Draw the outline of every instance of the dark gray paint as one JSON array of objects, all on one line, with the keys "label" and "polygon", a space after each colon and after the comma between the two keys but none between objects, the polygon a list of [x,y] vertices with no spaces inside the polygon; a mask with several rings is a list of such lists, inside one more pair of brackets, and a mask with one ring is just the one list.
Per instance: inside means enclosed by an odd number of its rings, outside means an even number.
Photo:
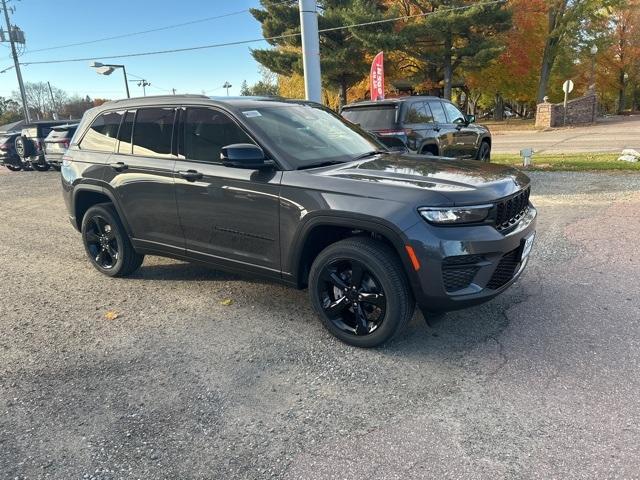
[{"label": "dark gray paint", "polygon": [[[535,227],[535,208],[519,224],[516,230],[505,236],[490,225],[459,227],[434,227],[419,217],[418,208],[425,206],[452,206],[489,203],[513,195],[530,184],[527,176],[511,168],[471,161],[455,161],[410,154],[381,154],[369,159],[315,169],[295,170],[281,159],[274,158],[278,167],[264,170],[241,169],[183,159],[173,160],[80,151],[76,145],[82,136],[77,133],[68,152],[72,160],[63,166],[63,192],[76,229],[80,220],[75,218],[75,198],[85,189],[102,192],[113,201],[138,251],[207,262],[217,267],[254,273],[298,285],[304,281],[299,277],[300,253],[309,232],[319,225],[334,225],[371,231],[385,236],[395,247],[404,265],[419,303],[430,309],[452,309],[487,300],[500,292],[484,290],[461,298],[445,293],[441,284],[440,263],[443,257],[468,253],[482,253],[497,258],[516,247]],[[244,126],[240,110],[258,107],[268,101],[248,98],[219,101],[197,96],[174,96],[111,102],[87,112],[78,131],[83,132],[99,112],[108,110],[150,106],[209,106],[225,110]],[[419,272],[412,271],[404,246],[413,246],[423,265]],[[178,171],[197,170],[203,177],[192,182],[182,178]],[[269,156],[271,140],[252,134],[254,140]],[[128,167],[119,173],[111,165],[119,161]]]}]

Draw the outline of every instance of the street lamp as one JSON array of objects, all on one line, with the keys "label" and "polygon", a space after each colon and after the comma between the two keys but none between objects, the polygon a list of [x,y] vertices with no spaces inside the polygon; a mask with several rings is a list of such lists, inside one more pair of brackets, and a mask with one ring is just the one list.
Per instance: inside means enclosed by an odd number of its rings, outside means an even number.
[{"label": "street lamp", "polygon": [[94,68],[98,74],[105,75],[110,75],[114,70],[118,68],[122,68],[123,73],[124,77],[127,98],[130,98],[127,75],[126,70],[124,65],[112,64],[105,64],[98,62],[93,61],[90,65],[90,67]]},{"label": "street lamp", "polygon": [[598,51],[598,47],[594,44],[591,48],[590,51],[592,58],[591,70],[591,74],[590,87],[593,87],[593,91],[595,92],[595,57]]},{"label": "street lamp", "polygon": [[227,80],[223,86],[226,90],[227,96],[229,96],[229,88],[233,87],[232,86]]}]

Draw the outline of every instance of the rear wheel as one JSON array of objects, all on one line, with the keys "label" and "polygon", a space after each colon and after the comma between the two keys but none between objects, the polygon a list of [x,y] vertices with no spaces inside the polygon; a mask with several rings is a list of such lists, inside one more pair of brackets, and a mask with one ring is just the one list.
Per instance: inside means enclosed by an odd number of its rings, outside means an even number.
[{"label": "rear wheel", "polygon": [[138,269],[144,260],[144,256],[136,253],[115,209],[109,204],[100,204],[90,208],[83,217],[81,230],[84,246],[91,263],[97,270],[106,275],[116,277],[126,276]]},{"label": "rear wheel", "polygon": [[19,171],[23,168],[20,166],[5,164],[6,168],[9,170],[14,172]]},{"label": "rear wheel", "polygon": [[313,263],[309,277],[309,292],[313,306],[327,329],[343,342],[360,347],[373,347],[384,343],[403,330],[413,315],[415,306],[403,268],[395,252],[385,244],[368,238],[350,238],[331,245],[321,252]]}]

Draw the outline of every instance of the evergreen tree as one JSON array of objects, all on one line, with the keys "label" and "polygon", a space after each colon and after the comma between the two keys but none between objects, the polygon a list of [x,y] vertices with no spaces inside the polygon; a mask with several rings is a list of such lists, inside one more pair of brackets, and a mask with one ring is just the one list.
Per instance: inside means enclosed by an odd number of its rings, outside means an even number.
[{"label": "evergreen tree", "polygon": [[[339,88],[341,104],[347,103],[347,91],[349,87],[360,81],[368,75],[371,57],[378,51],[395,45],[392,21],[367,27],[351,28],[341,28],[320,33],[321,66],[323,81],[329,88]],[[300,31],[300,18],[297,4],[287,5],[275,0],[261,0],[263,9],[252,9],[251,13],[262,25],[263,34],[266,38],[283,35],[293,35],[289,37],[268,41],[277,48],[253,50],[252,54],[257,61],[273,72],[286,76],[303,72],[301,53],[301,37],[295,34]],[[388,13],[382,0],[319,0],[319,9],[318,22],[320,30],[341,27],[352,24],[380,20]]]},{"label": "evergreen tree", "polygon": [[511,12],[501,4],[489,4],[468,0],[403,0],[402,13],[406,15],[424,15],[403,21],[399,36],[399,48],[406,56],[404,63],[406,69],[412,72],[417,78],[433,86],[444,80],[444,97],[450,100],[454,74],[461,70],[470,71],[480,69],[500,54],[503,48],[498,34],[511,28]]}]

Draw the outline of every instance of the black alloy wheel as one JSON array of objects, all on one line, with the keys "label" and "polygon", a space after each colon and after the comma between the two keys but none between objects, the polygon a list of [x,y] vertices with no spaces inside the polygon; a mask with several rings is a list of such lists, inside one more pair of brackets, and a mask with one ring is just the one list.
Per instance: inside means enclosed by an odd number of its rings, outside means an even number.
[{"label": "black alloy wheel", "polygon": [[317,286],[323,309],[335,327],[346,333],[360,336],[372,334],[380,326],[384,320],[387,308],[386,296],[380,282],[370,270],[362,263],[356,260],[350,259],[348,260],[338,260],[324,266],[320,276],[320,281]]},{"label": "black alloy wheel", "polygon": [[412,317],[415,305],[402,265],[395,251],[387,245],[368,237],[353,237],[331,244],[321,252],[314,261],[309,274],[309,292],[313,306],[327,329],[338,338],[346,343],[361,347],[374,347],[387,341],[401,331]]},{"label": "black alloy wheel", "polygon": [[116,277],[126,276],[134,272],[142,263],[145,257],[135,251],[118,215],[114,208],[111,204],[99,204],[88,209],[82,220],[81,232],[86,252],[92,264],[97,270],[106,275]]},{"label": "black alloy wheel", "polygon": [[89,220],[84,233],[84,237],[88,252],[90,256],[100,269],[109,270],[115,267],[118,260],[120,248],[113,228],[107,219],[97,214],[92,216]]}]

